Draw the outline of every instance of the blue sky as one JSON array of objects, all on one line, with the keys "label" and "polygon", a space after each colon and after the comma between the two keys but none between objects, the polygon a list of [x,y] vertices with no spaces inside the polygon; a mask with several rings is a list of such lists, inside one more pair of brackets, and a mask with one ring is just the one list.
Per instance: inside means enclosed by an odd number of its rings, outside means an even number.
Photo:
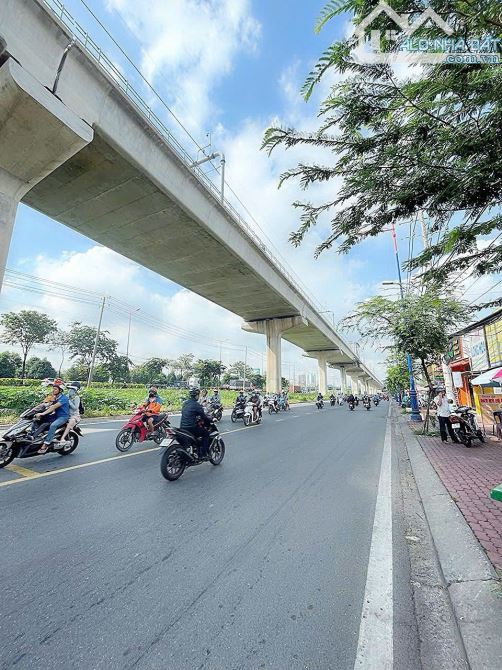
[{"label": "blue sky", "polygon": [[[298,220],[290,203],[303,195],[293,183],[277,192],[278,175],[301,158],[309,160],[310,155],[277,153],[270,159],[258,149],[265,129],[271,122],[313,129],[320,97],[328,91],[322,88],[307,106],[298,94],[302,81],[329,42],[345,33],[347,19],[343,17],[330,23],[319,36],[312,29],[323,2],[292,2],[277,0],[86,0],[87,4],[201,144],[206,144],[206,132],[212,131],[213,149],[226,151],[228,180],[281,254],[298,273],[316,296],[334,313],[337,320],[349,311],[355,302],[375,293],[381,280],[396,278],[395,262],[389,233],[361,245],[344,257],[330,251],[315,262],[312,251],[327,229],[321,225],[298,251],[286,241]],[[256,353],[253,362],[258,368],[264,344],[261,338],[241,332],[239,319],[120,257],[26,207],[20,205],[8,260],[8,267],[101,292],[109,291],[113,296],[136,305],[154,295],[152,307],[171,324],[181,323],[189,313],[194,330],[200,329],[206,335],[208,346],[191,346],[197,357],[214,356],[217,340],[229,340],[223,356],[227,363],[243,357],[236,347],[248,345]],[[80,0],[67,0],[64,4],[123,73],[165,119],[169,118],[110,38],[92,18]],[[7,287],[0,300],[0,310],[37,305],[66,324],[79,317],[92,322],[96,317],[96,308],[77,309],[46,296],[29,296]],[[187,350],[187,343],[178,338],[153,337],[138,320],[132,360],[140,361],[150,355],[175,355]],[[124,347],[127,315],[105,315],[105,325]],[[300,351],[285,343],[283,350],[286,364],[296,364],[296,370],[315,369],[314,363],[303,359]],[[367,348],[366,357],[382,373],[382,353]],[[404,260],[408,250],[408,226],[399,231],[400,250]],[[181,130],[173,124],[182,141],[192,154],[197,152]],[[312,192],[320,198],[337,187],[331,184]]]}]

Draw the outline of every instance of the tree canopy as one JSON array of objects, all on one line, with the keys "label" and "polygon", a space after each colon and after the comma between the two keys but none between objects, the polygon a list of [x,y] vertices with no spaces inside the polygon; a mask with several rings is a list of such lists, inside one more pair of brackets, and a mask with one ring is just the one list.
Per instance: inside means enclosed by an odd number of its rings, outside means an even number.
[{"label": "tree canopy", "polygon": [[0,316],[0,325],[4,328],[0,338],[5,343],[19,346],[22,351],[21,378],[25,379],[26,361],[28,354],[34,345],[47,343],[50,335],[57,329],[57,323],[45,314],[34,310],[20,310],[22,311],[5,313]]},{"label": "tree canopy", "polygon": [[[325,202],[294,202],[300,212],[300,227],[289,236],[294,245],[299,245],[311,228],[324,216],[330,217],[330,232],[317,247],[316,255],[336,245],[340,252],[346,252],[365,238],[376,235],[392,224],[398,224],[424,213],[431,245],[409,260],[410,269],[420,269],[426,281],[442,281],[467,268],[475,275],[497,272],[502,265],[502,245],[499,240],[502,221],[502,66],[482,64],[434,64],[410,67],[410,78],[399,79],[393,67],[388,63],[370,65],[357,62],[354,56],[357,39],[354,34],[330,46],[307,78],[302,92],[307,101],[320,81],[331,75],[336,82],[320,106],[320,127],[314,132],[303,132],[292,128],[272,127],[266,131],[263,146],[270,152],[279,146],[289,148],[301,145],[326,151],[326,160],[299,164],[282,174],[280,184],[291,178],[298,179],[305,191],[315,184],[331,182],[334,195]],[[407,13],[412,21],[429,6],[452,26],[456,36],[481,37],[489,34],[498,39],[502,34],[499,0],[395,0],[391,3],[396,12]],[[358,25],[378,4],[378,0],[332,0],[325,8],[317,25],[317,31],[335,17],[345,12],[351,12],[354,25]],[[427,21],[413,36],[433,38],[445,36],[435,24]],[[381,14],[371,25],[371,29],[395,30],[396,24],[385,14]],[[387,42],[381,45],[390,50],[399,48]],[[478,243],[483,236],[490,236],[486,243]]]}]

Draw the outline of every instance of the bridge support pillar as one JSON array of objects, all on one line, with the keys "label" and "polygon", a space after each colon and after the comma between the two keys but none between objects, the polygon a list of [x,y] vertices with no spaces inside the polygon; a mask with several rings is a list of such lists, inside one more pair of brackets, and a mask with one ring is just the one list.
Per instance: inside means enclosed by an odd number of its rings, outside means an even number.
[{"label": "bridge support pillar", "polygon": [[317,355],[318,367],[318,388],[319,392],[325,396],[327,395],[327,354],[321,353]]},{"label": "bridge support pillar", "polygon": [[341,379],[341,389],[342,395],[346,393],[348,389],[347,380],[347,376],[346,367],[343,365],[336,366],[336,368],[340,371]]},{"label": "bridge support pillar", "polygon": [[56,97],[6,54],[4,44],[0,41],[0,62],[6,58],[0,68],[0,281],[1,288],[18,204],[31,188],[92,141],[94,130],[72,112]]},{"label": "bridge support pillar", "polygon": [[303,317],[297,316],[289,317],[277,318],[248,322],[243,323],[242,327],[245,331],[252,332],[261,333],[266,335],[266,389],[267,393],[276,393],[280,391],[282,386],[281,353],[281,337],[284,332],[296,326],[302,325],[306,325],[306,321]]}]

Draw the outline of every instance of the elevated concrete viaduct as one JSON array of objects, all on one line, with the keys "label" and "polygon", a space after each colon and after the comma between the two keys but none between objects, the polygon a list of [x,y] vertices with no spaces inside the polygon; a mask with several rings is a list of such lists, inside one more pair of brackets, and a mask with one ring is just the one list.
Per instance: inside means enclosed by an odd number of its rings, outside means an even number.
[{"label": "elevated concrete viaduct", "polygon": [[4,0],[0,4],[0,36],[4,44],[0,62],[0,280],[3,274],[17,205],[20,201],[242,317],[245,329],[267,335],[267,391],[277,391],[281,385],[280,342],[282,337],[307,352],[315,352],[322,370],[321,385],[325,383],[327,362],[343,365],[344,374],[354,372],[377,388],[381,383],[358,358],[321,313],[322,308],[302,290],[296,277],[278,261],[257,235],[227,202],[221,202],[218,190],[198,168],[191,168],[192,159],[158,118],[94,43],[91,51],[86,36],[76,29],[68,14],[54,15],[59,0]]}]

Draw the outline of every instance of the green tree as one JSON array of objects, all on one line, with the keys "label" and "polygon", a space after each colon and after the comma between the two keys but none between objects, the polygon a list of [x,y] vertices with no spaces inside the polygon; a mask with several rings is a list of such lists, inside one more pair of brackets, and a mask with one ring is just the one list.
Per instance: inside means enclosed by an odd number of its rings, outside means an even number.
[{"label": "green tree", "polygon": [[201,386],[206,387],[219,384],[220,375],[225,371],[226,367],[217,360],[203,359],[199,359],[193,366],[193,374],[199,379]]},{"label": "green tree", "polygon": [[395,353],[387,358],[386,364],[387,363],[385,386],[390,394],[395,395],[402,392],[409,387],[409,374],[405,357],[397,352],[393,352]]},{"label": "green tree", "polygon": [[57,323],[45,314],[32,310],[22,310],[18,313],[12,312],[6,313],[0,316],[0,324],[3,328],[0,340],[8,344],[16,345],[20,347],[22,352],[21,377],[24,381],[25,376],[26,362],[28,354],[34,345],[46,343],[51,333],[55,331],[57,327]]},{"label": "green tree", "polygon": [[172,362],[173,369],[179,372],[179,377],[186,380],[192,373],[193,371],[194,354],[190,353],[191,354],[186,354],[180,355],[177,359]]},{"label": "green tree", "polygon": [[30,357],[26,363],[26,377],[34,379],[55,378],[57,375],[56,370],[47,358]]},{"label": "green tree", "polygon": [[77,361],[64,372],[64,378],[70,381],[75,381],[86,382],[88,375],[88,368],[82,363]]},{"label": "green tree", "polygon": [[247,365],[242,361],[237,361],[231,365],[225,373],[224,378],[224,383],[228,383],[232,379],[236,379],[243,380],[245,376],[245,378],[250,381],[255,373],[253,368]]},{"label": "green tree", "polygon": [[[431,292],[426,292],[420,295],[410,294],[399,300],[392,300],[380,296],[376,296],[357,304],[355,310],[340,322],[343,327],[356,329],[363,338],[381,342],[385,348],[393,347],[394,351],[403,356],[407,353],[418,363],[429,388],[430,397],[433,387],[428,368],[448,349],[448,335],[458,328],[470,318],[472,310],[466,303]],[[428,413],[424,427],[424,432],[428,426]]]},{"label": "green tree", "polygon": [[0,378],[12,378],[18,375],[22,365],[22,360],[19,354],[13,352],[5,351],[0,353]]},{"label": "green tree", "polygon": [[[68,336],[69,349],[71,358],[76,360],[86,369],[88,373],[92,358],[97,329],[79,322],[74,322],[71,326]],[[98,362],[105,365],[111,362],[117,354],[118,343],[110,337],[108,331],[101,331],[98,340],[96,352],[96,358]]]},{"label": "green tree", "polygon": [[70,349],[70,339],[69,332],[59,328],[49,337],[49,345],[52,350],[58,351],[60,358],[57,375],[61,377],[61,371],[64,364],[66,354]]},{"label": "green tree", "polygon": [[[476,276],[499,270],[502,265],[502,246],[497,235],[489,244],[479,244],[479,237],[490,235],[501,229],[502,174],[502,67],[479,64],[426,66],[411,79],[399,80],[389,64],[366,65],[356,62],[352,53],[357,44],[356,35],[330,45],[304,83],[303,95],[308,100],[317,84],[327,76],[336,78],[320,108],[320,127],[308,133],[290,128],[268,128],[262,145],[271,151],[279,146],[320,148],[331,154],[331,161],[302,163],[282,174],[280,184],[291,178],[298,179],[304,190],[319,183],[330,182],[335,195],[325,202],[295,202],[301,213],[299,228],[289,238],[297,246],[320,217],[331,216],[329,233],[316,248],[316,255],[338,244],[339,252],[346,252],[365,238],[376,235],[393,223],[398,224],[424,213],[430,239],[438,239],[410,261],[410,269],[421,268],[425,280],[435,283],[444,281],[454,272],[468,269]],[[449,22],[458,37],[501,37],[500,0],[393,0],[392,7],[398,12],[407,13],[412,23],[424,9],[431,7]],[[377,6],[379,0],[332,0],[325,8],[316,27],[318,31],[334,17],[349,11],[356,26]],[[439,27],[428,21],[412,37],[445,37]],[[368,29],[395,30],[395,23],[383,12]],[[397,44],[381,41],[384,48],[397,49]]]},{"label": "green tree", "polygon": [[130,371],[129,367],[131,362],[126,355],[115,355],[107,364],[107,369],[112,382],[128,382],[130,379]]},{"label": "green tree", "polygon": [[256,387],[261,389],[265,388],[266,382],[266,377],[263,375],[259,373],[253,372],[253,374],[250,378],[251,383]]}]

